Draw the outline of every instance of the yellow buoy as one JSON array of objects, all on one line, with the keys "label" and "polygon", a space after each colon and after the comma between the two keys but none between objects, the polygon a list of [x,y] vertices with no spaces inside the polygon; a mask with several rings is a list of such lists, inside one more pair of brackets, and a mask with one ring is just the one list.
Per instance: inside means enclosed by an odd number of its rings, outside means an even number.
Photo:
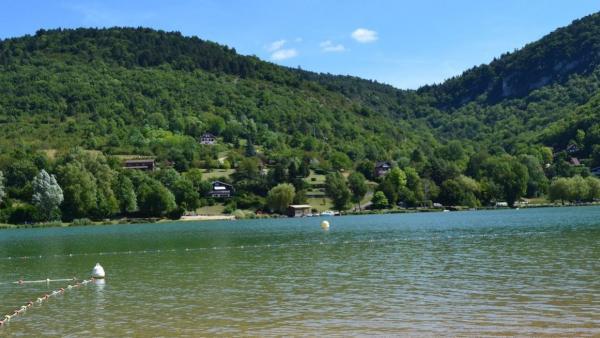
[{"label": "yellow buoy", "polygon": [[327,230],[329,229],[330,224],[327,220],[323,220],[321,223],[321,225],[322,229]]}]

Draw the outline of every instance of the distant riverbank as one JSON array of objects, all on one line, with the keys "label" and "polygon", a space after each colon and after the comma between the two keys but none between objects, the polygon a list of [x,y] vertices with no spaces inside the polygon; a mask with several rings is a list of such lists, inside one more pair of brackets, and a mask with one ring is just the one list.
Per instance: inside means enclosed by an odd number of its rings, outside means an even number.
[{"label": "distant riverbank", "polygon": [[[167,222],[202,222],[211,221],[234,220],[241,218],[235,215],[220,214],[218,215],[195,215],[183,216],[179,219],[175,220],[166,218],[127,218],[112,220],[93,221],[88,219],[81,219],[70,222],[59,222],[61,221],[42,223],[18,224],[0,224],[0,230],[5,229],[36,228],[61,227],[71,227],[75,226],[133,224]],[[572,207],[600,205],[600,202],[589,202],[585,203],[567,203],[563,204],[559,203],[546,203],[522,205],[513,208],[505,207],[493,207],[495,206],[473,208],[462,206],[449,206],[445,208],[411,208],[355,211],[346,211],[340,216],[353,215],[381,215],[390,214],[419,213],[469,211],[503,210],[516,209],[540,208],[561,207]],[[259,218],[288,218],[283,215],[263,215]]]}]

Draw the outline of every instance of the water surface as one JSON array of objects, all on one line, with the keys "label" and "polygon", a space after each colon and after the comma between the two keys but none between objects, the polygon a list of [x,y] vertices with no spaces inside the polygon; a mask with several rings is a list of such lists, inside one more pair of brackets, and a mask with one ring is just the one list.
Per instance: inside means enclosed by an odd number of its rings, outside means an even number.
[{"label": "water surface", "polygon": [[[51,278],[86,277],[95,263],[100,262],[107,271],[106,285],[90,285],[67,293],[32,309],[0,330],[0,335],[29,336],[104,336],[311,335],[390,334],[442,335],[600,335],[600,207],[579,207],[518,210],[395,215],[330,217],[331,231],[325,232],[319,228],[321,218],[154,224],[11,230],[0,231],[0,282]],[[0,285],[0,313],[5,313],[50,290],[63,287],[66,283],[24,285]]]}]

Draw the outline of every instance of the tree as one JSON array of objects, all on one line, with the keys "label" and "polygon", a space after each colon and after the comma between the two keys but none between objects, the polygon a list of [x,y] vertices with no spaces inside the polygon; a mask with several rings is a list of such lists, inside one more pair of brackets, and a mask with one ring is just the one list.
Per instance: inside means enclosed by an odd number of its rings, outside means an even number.
[{"label": "tree", "polygon": [[340,152],[334,152],[329,156],[329,160],[333,169],[337,170],[346,169],[350,168],[352,166],[352,162],[348,156],[344,153]]},{"label": "tree", "polygon": [[184,176],[182,176],[175,182],[172,191],[175,197],[176,203],[184,210],[194,210],[198,208],[200,204],[199,199],[198,191],[194,187],[191,181]]},{"label": "tree", "polygon": [[405,172],[399,168],[395,166],[385,177],[377,189],[383,192],[391,205],[395,205],[398,203],[401,191],[406,187],[407,179]]},{"label": "tree", "polygon": [[589,188],[588,183],[585,179],[578,175],[577,175],[569,179],[571,187],[571,194],[572,192],[571,200],[578,201],[586,200],[589,195]]},{"label": "tree", "polygon": [[256,156],[256,151],[254,146],[251,140],[249,139],[247,139],[245,149],[245,156],[247,157],[251,157]]},{"label": "tree", "polygon": [[359,210],[361,209],[360,203],[363,198],[366,194],[368,189],[364,175],[359,172],[354,172],[348,176],[348,184],[350,189],[352,193],[352,197],[351,199],[353,203],[357,203]]},{"label": "tree", "polygon": [[373,196],[372,199],[372,208],[375,209],[383,209],[388,208],[389,204],[389,203],[385,194],[381,191],[376,191]]},{"label": "tree", "polygon": [[535,156],[530,155],[520,156],[519,158],[522,164],[526,166],[528,173],[528,178],[526,193],[527,197],[536,197],[542,194],[546,193],[549,184],[542,167],[539,161]]},{"label": "tree", "polygon": [[351,197],[351,193],[349,188],[343,175],[339,172],[329,173],[326,177],[325,189],[328,196],[333,199],[334,208],[339,211],[346,210]]},{"label": "tree", "polygon": [[410,206],[416,206],[419,202],[423,202],[425,198],[425,195],[421,179],[415,169],[407,166],[404,170],[406,175],[406,187],[400,190],[400,198]]},{"label": "tree", "polygon": [[138,209],[137,198],[133,184],[130,178],[123,173],[119,173],[115,182],[113,189],[117,198],[119,205],[120,212],[124,214],[136,212]]},{"label": "tree", "polygon": [[362,160],[364,161],[359,162],[355,170],[361,173],[367,178],[371,180],[375,179],[374,178],[375,165],[372,161],[366,160]]},{"label": "tree", "polygon": [[86,170],[80,162],[72,162],[58,168],[58,180],[63,190],[64,200],[61,206],[63,217],[68,220],[76,218],[89,217],[96,206],[96,194],[97,188],[95,180],[92,174]]},{"label": "tree", "polygon": [[423,190],[425,198],[431,201],[432,201],[436,200],[439,195],[440,191],[440,189],[435,183],[435,182],[429,179],[422,179],[421,182],[422,182]]},{"label": "tree", "polygon": [[460,205],[464,206],[475,207],[479,205],[479,201],[476,196],[480,189],[479,184],[473,179],[462,175],[454,179],[449,179],[443,182],[440,191],[440,201],[445,205]]},{"label": "tree", "polygon": [[63,192],[56,180],[55,176],[48,174],[43,168],[35,177],[32,184],[33,192],[32,202],[37,209],[40,220],[44,221],[51,220],[60,219],[59,205],[63,202]]},{"label": "tree", "polygon": [[510,206],[513,206],[514,204],[520,197],[525,195],[529,178],[527,167],[520,163],[514,158],[508,155],[504,155],[499,157],[489,157],[483,164],[483,176],[484,176],[490,179],[502,189],[502,196],[497,197],[503,197]]},{"label": "tree", "polygon": [[19,159],[14,161],[6,167],[4,173],[6,181],[5,184],[6,189],[10,197],[26,200],[31,199],[31,181],[33,178],[39,171],[33,162],[28,159]]},{"label": "tree", "polygon": [[176,209],[177,205],[176,204],[174,195],[163,185],[160,182],[153,179],[148,179],[148,181],[142,184],[138,191],[138,202],[140,211],[144,216],[161,217]]},{"label": "tree", "polygon": [[4,176],[2,171],[0,171],[0,204],[2,203],[4,198],[6,194],[5,191],[4,180]]},{"label": "tree", "polygon": [[592,201],[597,200],[595,199],[600,199],[600,179],[590,176],[586,178],[586,182],[588,186],[588,193],[587,200]]},{"label": "tree", "polygon": [[552,201],[560,200],[563,205],[566,200],[570,200],[571,196],[573,195],[572,191],[573,191],[571,184],[567,178],[561,177],[560,178],[554,179],[551,183],[549,189],[549,199]]},{"label": "tree", "polygon": [[180,176],[180,175],[175,169],[171,168],[170,168],[159,170],[155,177],[158,181],[162,183],[166,188],[172,190],[175,184],[175,182],[179,180]]},{"label": "tree", "polygon": [[294,186],[288,183],[282,183],[274,187],[268,192],[267,197],[267,204],[271,210],[278,213],[283,214],[285,213],[289,205],[293,202],[295,195],[295,190]]},{"label": "tree", "polygon": [[113,190],[111,182],[112,180],[112,172],[109,177],[100,180],[97,176],[96,183],[96,207],[93,211],[92,215],[99,219],[112,217],[120,211],[119,203]]},{"label": "tree", "polygon": [[192,184],[197,191],[201,188],[203,180],[203,175],[201,170],[196,168],[193,168],[184,173],[184,175]]}]

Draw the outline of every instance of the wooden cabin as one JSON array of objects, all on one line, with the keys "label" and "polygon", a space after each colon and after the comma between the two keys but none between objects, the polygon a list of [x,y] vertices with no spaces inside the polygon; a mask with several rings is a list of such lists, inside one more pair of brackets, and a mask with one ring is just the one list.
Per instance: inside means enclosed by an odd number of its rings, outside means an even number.
[{"label": "wooden cabin", "polygon": [[124,161],[123,166],[124,169],[134,169],[146,171],[154,171],[156,168],[156,164],[154,159],[130,159]]}]

